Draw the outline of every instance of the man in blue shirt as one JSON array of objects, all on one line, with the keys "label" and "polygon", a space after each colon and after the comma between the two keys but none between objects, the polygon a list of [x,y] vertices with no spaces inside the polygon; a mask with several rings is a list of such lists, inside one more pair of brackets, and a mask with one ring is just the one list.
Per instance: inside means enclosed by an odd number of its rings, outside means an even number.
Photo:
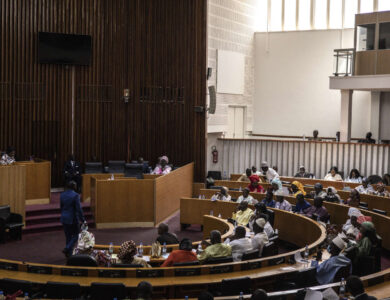
[{"label": "man in blue shirt", "polygon": [[79,194],[75,192],[77,188],[77,184],[73,181],[69,181],[66,185],[66,190],[62,193],[60,197],[61,219],[60,220],[63,225],[65,235],[66,239],[66,245],[63,251],[66,257],[69,257],[72,253],[74,246],[77,241],[79,232],[79,223],[86,222],[81,208],[80,202],[80,198]]},{"label": "man in blue shirt", "polygon": [[316,278],[319,284],[322,285],[332,283],[337,272],[342,268],[347,266],[351,267],[351,260],[339,253],[346,247],[346,243],[338,236],[333,239],[327,250],[331,255],[331,257],[320,264],[318,264],[318,260],[314,262],[314,266],[316,266]]},{"label": "man in blue shirt", "polygon": [[268,207],[275,208],[275,204],[276,204],[275,200],[273,200],[273,193],[271,189],[268,189],[266,193],[266,195],[262,202],[263,203]]},{"label": "man in blue shirt", "polygon": [[299,194],[296,196],[296,200],[297,200],[295,208],[293,208],[293,212],[298,213],[303,213],[304,211],[305,210],[311,206],[309,202],[308,202],[304,199],[304,195],[303,194]]}]

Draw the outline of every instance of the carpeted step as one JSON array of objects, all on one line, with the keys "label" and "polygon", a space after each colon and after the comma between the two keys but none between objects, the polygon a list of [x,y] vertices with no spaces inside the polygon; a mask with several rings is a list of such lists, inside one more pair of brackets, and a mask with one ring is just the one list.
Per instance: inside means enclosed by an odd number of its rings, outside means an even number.
[{"label": "carpeted step", "polygon": [[[59,220],[57,222],[45,223],[41,223],[37,224],[29,225],[23,228],[23,234],[36,233],[48,232],[55,231],[63,230],[63,227]],[[94,220],[90,219],[90,220],[87,219],[88,226],[92,228],[94,228]]]},{"label": "carpeted step", "polygon": [[[48,204],[46,205],[34,205],[26,206],[26,219],[31,216],[37,216],[47,214],[58,214],[61,212],[60,207],[58,204]],[[89,212],[91,211],[90,204],[91,203],[82,203],[82,208],[84,213]]]},{"label": "carpeted step", "polygon": [[[40,224],[45,224],[50,223],[57,222],[60,220],[61,214],[59,213],[54,213],[50,214],[45,214],[39,215],[27,216],[25,222],[27,227],[31,225]],[[93,216],[91,211],[90,211],[85,212],[84,210],[84,217],[88,220],[92,220]]]}]

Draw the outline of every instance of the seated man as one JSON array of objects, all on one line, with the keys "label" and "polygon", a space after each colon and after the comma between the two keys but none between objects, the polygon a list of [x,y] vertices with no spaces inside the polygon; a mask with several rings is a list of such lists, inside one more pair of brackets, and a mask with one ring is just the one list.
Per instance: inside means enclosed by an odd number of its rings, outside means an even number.
[{"label": "seated man", "polygon": [[304,195],[303,194],[299,194],[296,196],[296,200],[297,200],[295,208],[294,207],[293,212],[298,213],[302,213],[311,206],[309,202],[308,202],[304,199]]},{"label": "seated man", "polygon": [[266,223],[266,219],[260,218],[255,221],[255,222],[253,226],[253,230],[255,234],[253,238],[252,239],[252,247],[254,250],[257,249],[259,250],[259,258],[262,254],[262,253],[264,245],[268,243],[269,241],[267,234],[264,232],[264,228]]},{"label": "seated man", "polygon": [[172,266],[176,263],[181,263],[186,262],[197,261],[197,257],[195,253],[192,250],[192,242],[188,239],[184,238],[180,243],[179,246],[179,250],[174,250],[170,253],[168,257],[161,266],[162,267],[168,267]]},{"label": "seated man", "polygon": [[313,137],[309,137],[308,140],[311,141],[321,141],[321,138],[318,137],[319,132],[317,131],[319,130],[314,130],[313,133]]},{"label": "seated man", "polygon": [[245,227],[241,226],[237,226],[235,230],[235,234],[233,235],[232,240],[229,244],[230,244],[232,251],[232,256],[234,261],[241,261],[243,254],[248,251],[252,250],[252,244],[250,239],[246,237],[246,231]]},{"label": "seated man", "polygon": [[363,178],[362,182],[363,183],[355,188],[359,193],[360,194],[373,194],[375,192],[373,188],[369,183],[369,182],[367,178]]},{"label": "seated man", "polygon": [[350,193],[350,195],[348,199],[347,200],[347,204],[352,207],[359,207],[360,203],[360,196],[359,192],[355,189],[352,189]]},{"label": "seated man", "polygon": [[353,299],[358,300],[377,300],[377,298],[372,296],[367,295],[365,292],[363,283],[359,277],[357,276],[352,275],[347,278],[346,283],[346,289],[353,297]]},{"label": "seated man", "polygon": [[259,184],[260,180],[259,176],[252,174],[249,178],[251,183],[246,187],[252,192],[264,193],[264,188]]},{"label": "seated man", "polygon": [[299,168],[299,172],[295,174],[294,178],[295,177],[304,178],[311,178],[312,176],[312,174],[306,172],[305,168],[302,164]]},{"label": "seated man", "polygon": [[386,190],[386,185],[385,187],[384,183],[380,182],[377,185],[377,189],[373,194],[378,196],[385,197],[390,197],[390,193]]},{"label": "seated man", "polygon": [[268,182],[271,182],[273,179],[278,178],[279,178],[279,175],[274,169],[270,168],[269,167],[267,162],[265,161],[264,160],[261,164],[261,168],[263,172],[263,173],[266,177]]},{"label": "seated man", "polygon": [[250,182],[249,178],[252,174],[252,170],[249,168],[247,168],[245,173],[241,175],[238,179],[238,181],[243,182]]},{"label": "seated man", "polygon": [[333,239],[328,249],[329,253],[330,253],[331,257],[320,264],[318,264],[318,261],[315,261],[316,271],[316,278],[319,284],[322,285],[332,283],[336,274],[340,269],[344,267],[351,266],[351,260],[339,253],[346,247],[346,243],[338,236]]},{"label": "seated man", "polygon": [[221,200],[222,201],[231,201],[231,197],[228,193],[228,188],[226,187],[221,187],[220,191],[213,195],[211,199],[213,201]]},{"label": "seated man", "polygon": [[176,235],[172,233],[169,233],[169,228],[167,224],[165,223],[161,223],[158,227],[158,235],[159,235],[156,240],[157,241],[162,245],[165,243],[166,245],[173,244],[178,244],[179,242]]},{"label": "seated man", "polygon": [[276,197],[276,199],[275,208],[283,210],[290,211],[292,210],[292,207],[290,203],[286,200],[284,198],[283,192],[278,191],[278,192],[275,193]]},{"label": "seated man", "polygon": [[211,258],[217,258],[230,256],[232,255],[232,251],[231,246],[226,244],[222,243],[221,237],[221,233],[217,230],[214,230],[210,232],[210,237],[211,245],[206,248],[203,252],[198,255],[198,259],[201,263],[206,261]]},{"label": "seated man", "polygon": [[250,192],[248,188],[244,188],[242,192],[242,195],[237,199],[237,203],[241,203],[243,201],[247,201],[249,204],[254,205],[257,203],[258,203],[258,201],[252,197],[249,193]]},{"label": "seated man", "polygon": [[248,207],[248,202],[246,201],[242,201],[244,202],[239,203],[236,210],[237,211],[232,214],[232,218],[235,222],[236,220],[237,225],[247,226],[251,217],[254,213],[253,210]]},{"label": "seated man", "polygon": [[262,202],[263,203],[268,207],[274,208],[276,203],[273,199],[273,191],[272,189],[268,189],[265,197]]},{"label": "seated man", "polygon": [[274,231],[269,221],[269,213],[265,204],[261,202],[259,202],[255,204],[255,211],[250,220],[248,224],[249,227],[252,232],[253,230],[253,226],[257,219],[262,218],[266,220],[266,223],[264,227],[264,232],[268,235],[266,236],[271,237],[274,235]]},{"label": "seated man", "polygon": [[10,146],[7,149],[6,153],[1,156],[0,159],[0,165],[10,165],[14,163],[15,161],[15,148]]},{"label": "seated man", "polygon": [[171,172],[171,167],[168,165],[169,161],[168,157],[167,156],[163,156],[159,159],[159,162],[156,166],[152,173],[153,174],[161,175],[165,175]]},{"label": "seated man", "polygon": [[304,211],[304,215],[310,218],[314,218],[322,222],[327,222],[329,218],[329,215],[326,208],[323,205],[323,199],[319,197],[316,197],[314,200],[314,205]]},{"label": "seated man", "polygon": [[317,197],[323,198],[324,200],[327,195],[327,194],[324,190],[323,192],[323,187],[321,183],[316,183],[314,186],[314,191],[310,192],[310,193],[308,197],[313,199]]}]

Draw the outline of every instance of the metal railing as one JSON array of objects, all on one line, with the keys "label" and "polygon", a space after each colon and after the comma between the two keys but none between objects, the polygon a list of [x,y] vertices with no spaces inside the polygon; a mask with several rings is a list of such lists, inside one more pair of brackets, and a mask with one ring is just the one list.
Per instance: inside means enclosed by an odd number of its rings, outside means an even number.
[{"label": "metal railing", "polygon": [[344,49],[334,49],[334,71],[333,75],[336,76],[352,76],[353,72],[354,52],[354,48],[346,48]]}]

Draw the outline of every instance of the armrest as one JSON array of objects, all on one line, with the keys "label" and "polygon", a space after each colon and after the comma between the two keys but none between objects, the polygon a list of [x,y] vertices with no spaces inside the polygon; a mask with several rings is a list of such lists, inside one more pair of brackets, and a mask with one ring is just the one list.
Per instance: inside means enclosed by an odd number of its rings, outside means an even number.
[{"label": "armrest", "polygon": [[0,218],[0,229],[4,228],[6,224],[5,220],[2,218]]},{"label": "armrest", "polygon": [[23,219],[22,215],[15,213],[11,213],[9,220],[10,222],[15,223],[23,223]]}]

